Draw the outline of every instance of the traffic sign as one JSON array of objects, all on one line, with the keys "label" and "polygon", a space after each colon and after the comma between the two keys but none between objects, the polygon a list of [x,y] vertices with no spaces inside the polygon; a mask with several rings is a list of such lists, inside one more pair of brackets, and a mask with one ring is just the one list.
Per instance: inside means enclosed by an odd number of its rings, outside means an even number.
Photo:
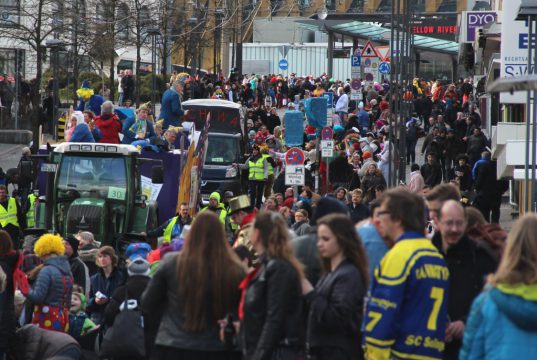
[{"label": "traffic sign", "polygon": [[334,152],[334,141],[332,140],[322,140],[321,143],[321,153],[322,157],[332,157]]},{"label": "traffic sign", "polygon": [[321,132],[321,139],[324,140],[332,140],[333,136],[334,133],[332,128],[328,126],[327,126],[323,128]]},{"label": "traffic sign", "polygon": [[287,59],[281,59],[279,62],[279,68],[282,70],[287,70],[288,68],[288,63]]},{"label": "traffic sign", "polygon": [[390,63],[386,62],[381,62],[378,68],[378,69],[381,74],[389,74],[391,71]]},{"label": "traffic sign", "polygon": [[285,157],[285,161],[286,165],[293,165],[291,166],[303,165],[305,161],[305,156],[304,152],[300,149],[296,147],[293,147],[287,151]]},{"label": "traffic sign", "polygon": [[351,90],[351,95],[350,99],[352,100],[361,101],[363,99],[363,95],[361,90]]},{"label": "traffic sign", "polygon": [[351,89],[355,90],[359,90],[361,88],[362,84],[360,80],[358,79],[352,79],[351,84]]},{"label": "traffic sign", "polygon": [[359,67],[361,64],[361,56],[357,55],[353,55],[351,58],[351,66],[354,67]]},{"label": "traffic sign", "polygon": [[285,169],[285,185],[290,186],[301,186],[305,185],[305,165],[287,165]]},{"label": "traffic sign", "polygon": [[376,52],[378,55],[381,61],[385,62],[387,58],[388,59],[390,55],[390,46],[388,45],[384,46],[379,46],[375,48]]},{"label": "traffic sign", "polygon": [[375,49],[370,41],[367,41],[367,42],[362,51],[361,55],[362,57],[373,58],[379,57],[375,50]]}]

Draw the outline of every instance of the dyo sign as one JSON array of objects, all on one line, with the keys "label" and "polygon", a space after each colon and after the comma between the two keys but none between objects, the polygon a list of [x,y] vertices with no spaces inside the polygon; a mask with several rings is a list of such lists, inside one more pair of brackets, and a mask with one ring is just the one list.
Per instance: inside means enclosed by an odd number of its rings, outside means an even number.
[{"label": "dyo sign", "polygon": [[487,24],[491,23],[496,21],[497,17],[496,12],[484,11],[482,12],[466,12],[466,19],[465,17],[466,23],[466,35],[465,42],[471,43],[475,40],[476,36],[477,29],[481,28]]}]

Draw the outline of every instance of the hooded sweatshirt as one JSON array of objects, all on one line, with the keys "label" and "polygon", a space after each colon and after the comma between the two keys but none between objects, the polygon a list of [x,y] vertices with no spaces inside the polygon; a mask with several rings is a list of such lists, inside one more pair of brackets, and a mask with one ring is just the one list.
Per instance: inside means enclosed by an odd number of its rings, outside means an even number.
[{"label": "hooded sweatshirt", "polygon": [[52,306],[63,306],[70,307],[71,299],[71,294],[73,283],[73,279],[69,262],[65,256],[56,256],[45,261],[43,269],[39,273],[35,282],[27,296],[28,299],[35,304],[40,304]]},{"label": "hooded sweatshirt", "polygon": [[460,354],[460,360],[475,359],[499,360],[508,359],[527,359],[534,358],[537,353],[537,284],[528,285],[522,284],[511,285],[500,284],[495,287],[490,286],[474,301],[470,315],[466,325],[463,344]]}]

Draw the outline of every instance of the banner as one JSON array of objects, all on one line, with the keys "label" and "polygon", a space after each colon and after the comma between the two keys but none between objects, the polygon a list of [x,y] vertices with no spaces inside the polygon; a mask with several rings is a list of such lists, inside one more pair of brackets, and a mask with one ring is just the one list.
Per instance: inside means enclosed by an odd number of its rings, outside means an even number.
[{"label": "banner", "polygon": [[[302,146],[304,141],[304,126],[303,113],[299,111],[290,110],[285,112],[284,118],[285,126],[285,131],[284,138],[286,146]],[[323,109],[325,118],[326,118],[326,98],[320,98],[323,105]]]},{"label": "banner", "polygon": [[[522,0],[510,0],[508,6],[504,6],[501,28],[501,60],[500,77],[505,78],[520,77],[528,74],[527,68],[528,54],[528,27],[526,21],[516,21],[517,13]],[[526,103],[527,97],[527,92],[516,92],[512,94],[508,93],[500,93],[500,99],[501,103],[516,103],[521,104]]]}]

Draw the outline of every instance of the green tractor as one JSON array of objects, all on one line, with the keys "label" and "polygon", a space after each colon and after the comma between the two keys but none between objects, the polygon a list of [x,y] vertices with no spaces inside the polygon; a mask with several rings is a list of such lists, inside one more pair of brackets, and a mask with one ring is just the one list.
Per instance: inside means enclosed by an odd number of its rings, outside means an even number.
[{"label": "green tractor", "polygon": [[144,164],[156,162],[161,164],[151,168],[151,182],[160,185],[163,181],[163,169],[161,160],[141,158],[138,149],[130,145],[78,143],[63,143],[53,148],[49,148],[48,162],[41,165],[41,171],[47,175],[45,202],[39,204],[37,227],[54,231],[64,236],[82,231],[89,231],[93,233],[96,240],[103,244],[118,247],[121,241],[127,242],[143,238],[139,234],[157,226],[157,202],[149,201],[142,191],[141,169]]}]

